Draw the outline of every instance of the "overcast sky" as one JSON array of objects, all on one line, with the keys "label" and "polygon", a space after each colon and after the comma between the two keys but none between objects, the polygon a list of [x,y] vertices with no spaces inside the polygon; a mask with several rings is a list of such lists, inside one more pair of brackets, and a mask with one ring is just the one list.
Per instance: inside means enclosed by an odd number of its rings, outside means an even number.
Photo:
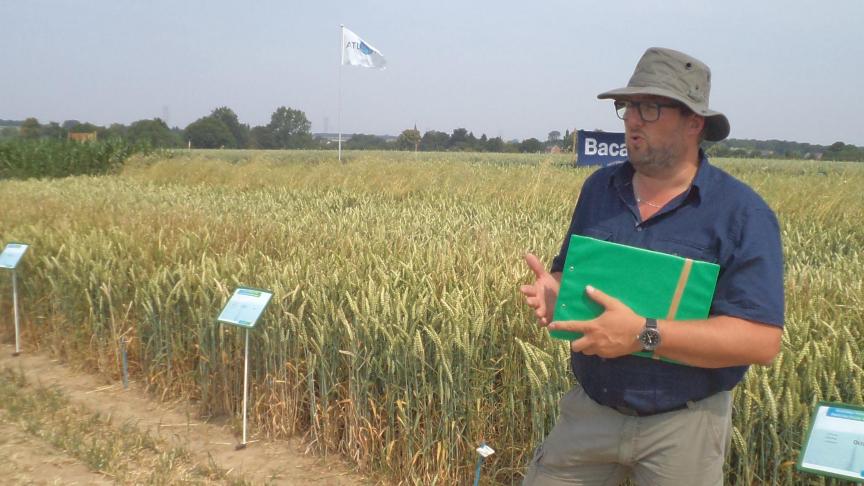
[{"label": "overcast sky", "polygon": [[549,131],[578,128],[620,130],[610,102],[595,99],[598,93],[625,85],[644,49],[657,45],[682,50],[706,62],[712,69],[711,107],[728,115],[734,138],[780,139],[825,144],[840,140],[864,147],[864,0],[784,1],[727,0],[525,1],[337,1],[109,0],[0,0],[0,119],[38,118],[42,122],[75,119],[103,125],[160,117],[181,128],[219,106],[230,106],[245,124],[265,125],[276,107],[283,105],[305,111],[314,132],[337,131],[339,115],[339,24],[344,24],[383,53],[389,65],[384,71],[348,66],[341,68],[342,130],[346,133],[396,134],[415,125],[421,132],[465,127],[476,135],[545,139]]}]

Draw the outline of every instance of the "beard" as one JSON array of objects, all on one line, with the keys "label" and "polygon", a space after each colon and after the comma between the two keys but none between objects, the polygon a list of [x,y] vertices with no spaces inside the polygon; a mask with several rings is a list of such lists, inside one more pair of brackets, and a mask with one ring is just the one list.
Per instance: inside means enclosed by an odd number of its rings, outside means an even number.
[{"label": "beard", "polygon": [[628,158],[636,170],[648,173],[652,173],[664,171],[676,165],[684,155],[685,151],[685,147],[682,141],[677,138],[668,139],[664,141],[649,140],[644,133],[637,133],[641,138],[638,144],[635,147],[631,142],[628,135],[627,142]]}]

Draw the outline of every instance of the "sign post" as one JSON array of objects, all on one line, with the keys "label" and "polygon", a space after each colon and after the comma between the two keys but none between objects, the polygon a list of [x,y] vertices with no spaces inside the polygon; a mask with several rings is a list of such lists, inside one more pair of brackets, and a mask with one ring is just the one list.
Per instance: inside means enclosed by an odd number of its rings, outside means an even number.
[{"label": "sign post", "polygon": [[236,446],[237,450],[244,449],[247,445],[247,418],[248,384],[249,342],[249,330],[254,327],[273,295],[271,291],[244,287],[238,287],[217,318],[219,322],[245,328],[245,337],[243,401],[242,408],[242,442]]},{"label": "sign post", "polygon": [[122,373],[122,381],[124,389],[128,389],[129,380],[128,377],[128,367],[127,344],[127,339],[125,335],[120,338],[121,361]]},{"label": "sign post", "polygon": [[8,243],[0,255],[0,268],[12,269],[13,304],[14,312],[15,338],[15,351],[12,356],[20,356],[20,324],[18,304],[17,279],[17,266],[29,246],[28,244],[14,243]]},{"label": "sign post", "polygon": [[478,486],[480,479],[481,469],[485,459],[495,453],[495,450],[489,446],[483,441],[480,446],[475,449],[479,456],[476,466],[475,471],[475,477],[474,481],[473,486]]}]

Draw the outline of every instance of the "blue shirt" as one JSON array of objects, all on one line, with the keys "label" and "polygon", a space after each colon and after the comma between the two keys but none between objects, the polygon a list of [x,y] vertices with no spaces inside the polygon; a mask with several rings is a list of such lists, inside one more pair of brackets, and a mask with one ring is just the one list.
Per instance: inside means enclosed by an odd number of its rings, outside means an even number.
[{"label": "blue shirt", "polygon": [[[645,222],[641,220],[632,186],[634,170],[629,162],[599,169],[586,179],[578,199],[567,236],[558,255],[552,262],[551,272],[560,272],[563,268],[571,234],[576,234],[719,264],[720,271],[709,315],[725,315],[782,327],[784,319],[783,259],[778,222],[773,212],[755,191],[725,172],[711,165],[700,151],[701,162],[691,186]],[[687,401],[702,399],[720,391],[732,389],[742,378],[748,366],[709,369],[679,365],[632,356],[608,359],[573,352],[571,359],[573,372],[588,395],[597,402],[615,408],[626,408],[645,415],[683,408]]]}]

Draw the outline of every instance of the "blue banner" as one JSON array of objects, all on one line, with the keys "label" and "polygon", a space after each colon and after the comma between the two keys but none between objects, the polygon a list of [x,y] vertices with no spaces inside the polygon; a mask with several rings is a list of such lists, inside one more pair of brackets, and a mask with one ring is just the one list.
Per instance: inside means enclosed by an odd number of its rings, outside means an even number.
[{"label": "blue banner", "polygon": [[605,132],[578,130],[578,139],[577,166],[605,166],[623,162],[628,158],[624,133]]}]

